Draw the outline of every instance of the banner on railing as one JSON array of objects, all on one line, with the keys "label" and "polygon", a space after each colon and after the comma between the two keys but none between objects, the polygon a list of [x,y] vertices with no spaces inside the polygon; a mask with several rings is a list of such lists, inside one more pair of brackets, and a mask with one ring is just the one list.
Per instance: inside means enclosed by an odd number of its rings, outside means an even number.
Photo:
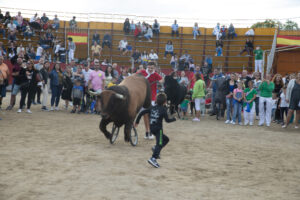
[{"label": "banner on railing", "polygon": [[88,34],[86,33],[73,33],[69,32],[68,34],[67,32],[67,36],[68,38],[72,38],[74,43],[77,44],[81,45],[88,44]]},{"label": "banner on railing", "polygon": [[300,37],[294,36],[286,36],[278,35],[277,38],[277,47],[290,46],[300,46]]}]

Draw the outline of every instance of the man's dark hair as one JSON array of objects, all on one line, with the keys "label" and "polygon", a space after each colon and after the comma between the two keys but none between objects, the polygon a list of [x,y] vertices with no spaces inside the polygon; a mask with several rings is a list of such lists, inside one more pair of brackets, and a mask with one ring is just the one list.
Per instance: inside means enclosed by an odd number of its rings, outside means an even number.
[{"label": "man's dark hair", "polygon": [[167,97],[165,93],[161,92],[162,93],[158,93],[156,99],[156,101],[157,105],[161,106],[167,101]]},{"label": "man's dark hair", "polygon": [[69,41],[73,41],[73,40],[70,36],[68,39]]},{"label": "man's dark hair", "polygon": [[201,77],[200,73],[196,73],[195,76],[196,80],[200,80],[201,78]]},{"label": "man's dark hair", "polygon": [[147,66],[148,65],[149,66],[154,65],[155,66],[156,65],[155,62],[152,61],[148,62]]}]

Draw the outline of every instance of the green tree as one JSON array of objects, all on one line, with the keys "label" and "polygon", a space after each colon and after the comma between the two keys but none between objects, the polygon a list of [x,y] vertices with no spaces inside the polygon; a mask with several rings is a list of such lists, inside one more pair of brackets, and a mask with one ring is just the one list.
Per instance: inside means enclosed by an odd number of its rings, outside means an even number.
[{"label": "green tree", "polygon": [[283,26],[283,30],[298,30],[298,24],[296,22],[289,20],[287,20],[285,24]]},{"label": "green tree", "polygon": [[279,28],[277,27],[282,28],[282,24],[281,22],[270,19],[267,19],[263,22],[258,22],[252,25],[251,28]]}]

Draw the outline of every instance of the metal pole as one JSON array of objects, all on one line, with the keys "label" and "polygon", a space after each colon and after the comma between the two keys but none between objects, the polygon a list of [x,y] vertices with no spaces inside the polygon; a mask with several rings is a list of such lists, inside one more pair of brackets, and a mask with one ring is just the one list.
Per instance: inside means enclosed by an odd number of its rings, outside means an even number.
[{"label": "metal pole", "polygon": [[88,41],[87,55],[88,59],[90,57],[89,53],[90,45],[90,23],[88,20],[88,34],[87,41],[88,39],[87,43]]}]

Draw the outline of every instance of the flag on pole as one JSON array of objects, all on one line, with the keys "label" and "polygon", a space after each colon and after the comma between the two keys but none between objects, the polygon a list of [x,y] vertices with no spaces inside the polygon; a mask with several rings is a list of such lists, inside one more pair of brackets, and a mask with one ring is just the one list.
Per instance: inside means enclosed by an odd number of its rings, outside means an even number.
[{"label": "flag on pole", "polygon": [[298,36],[288,36],[278,35],[277,38],[277,47],[292,46],[300,46],[300,37]]},{"label": "flag on pole", "polygon": [[68,39],[69,37],[72,38],[74,43],[77,44],[87,44],[88,42],[88,34],[86,33],[72,33],[71,32],[67,33],[67,35]]}]

